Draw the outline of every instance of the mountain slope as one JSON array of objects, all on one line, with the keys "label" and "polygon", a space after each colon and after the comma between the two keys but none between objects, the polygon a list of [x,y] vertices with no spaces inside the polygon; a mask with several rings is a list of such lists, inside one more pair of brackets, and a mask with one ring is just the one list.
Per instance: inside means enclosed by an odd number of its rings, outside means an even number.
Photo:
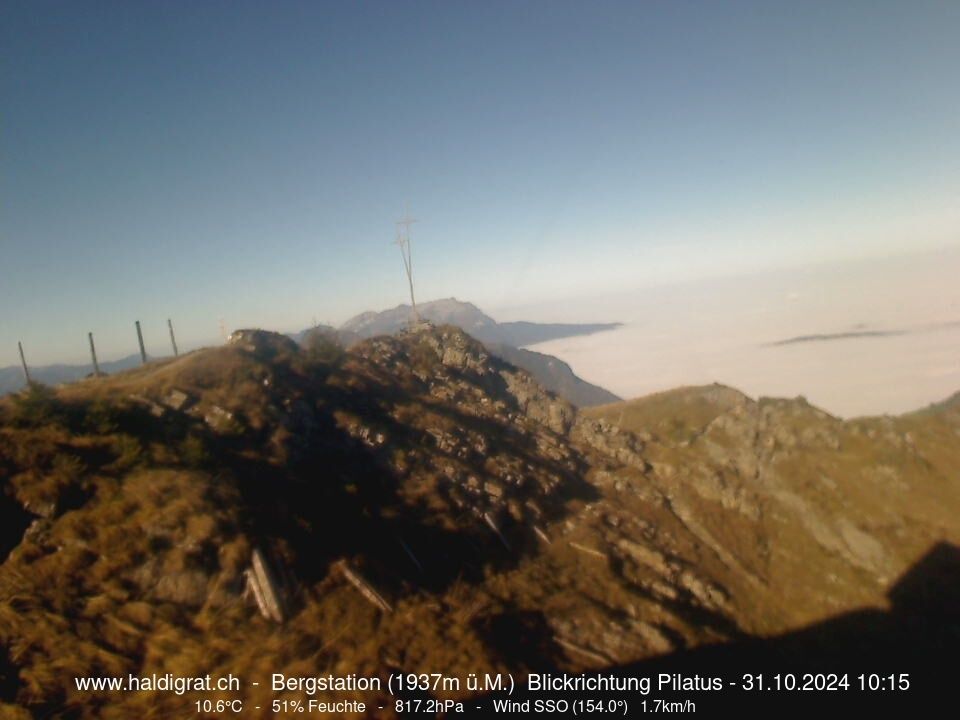
[{"label": "mountain slope", "polygon": [[[447,326],[376,337],[339,352],[264,332],[235,332],[230,344],[48,392],[40,389],[0,401],[0,511],[26,533],[7,532],[0,557],[0,699],[0,711],[89,718],[168,717],[195,711],[192,695],[76,692],[73,676],[233,673],[246,679],[241,694],[248,704],[269,707],[271,673],[302,675],[440,672],[464,678],[470,673],[578,671],[622,667],[667,653],[789,631],[870,605],[885,607],[888,589],[937,542],[960,542],[958,463],[960,418],[952,404],[901,418],[839,422],[801,401],[755,401],[723,388],[690,389],[657,398],[655,413],[641,400],[579,412],[458,329]],[[257,550],[274,570],[285,621],[268,620],[244,590]],[[357,698],[396,716],[389,695],[320,692],[317,699]]]},{"label": "mountain slope", "polygon": [[[199,352],[116,376],[69,385],[55,394],[8,400],[0,442],[5,492],[37,519],[0,567],[0,639],[15,662],[15,687],[6,698],[39,712],[65,704],[92,718],[182,710],[183,697],[80,696],[68,678],[86,674],[231,672],[256,677],[293,670],[305,661],[377,673],[393,665],[412,669],[442,666],[462,674],[525,664],[505,644],[530,622],[576,648],[586,630],[616,624],[615,637],[624,654],[727,635],[727,621],[700,627],[695,596],[679,595],[664,608],[619,578],[617,572],[567,543],[562,520],[600,497],[588,479],[591,453],[568,438],[576,416],[572,406],[543,391],[528,375],[495,358],[457,328],[439,329],[360,342],[334,365],[318,363],[288,339],[261,333],[239,333],[228,347]],[[281,627],[262,619],[242,594],[244,574],[254,547],[267,548],[282,575],[297,578],[290,595],[291,618]],[[386,613],[364,603],[339,569],[344,560],[376,586],[397,611]],[[677,532],[677,547],[693,552],[676,521],[654,506],[649,515]],[[560,650],[555,661],[577,667],[594,655]],[[535,619],[546,606],[553,626]],[[581,529],[575,537],[589,544],[589,532]],[[669,636],[656,629],[657,621],[671,627]]]},{"label": "mountain slope", "polygon": [[[617,327],[618,323],[596,324],[546,324],[526,322],[497,323],[472,304],[450,298],[417,305],[422,319],[439,325],[447,324],[459,327],[484,344],[496,356],[529,372],[546,388],[579,407],[586,407],[614,402],[620,399],[614,394],[575,375],[568,364],[555,357],[525,349],[521,346],[564,337],[595,333]],[[400,332],[409,326],[413,315],[410,305],[401,305],[396,308],[378,313],[371,312],[363,313],[348,321],[337,332],[341,343],[348,346],[359,339]]]},{"label": "mountain slope", "polygon": [[528,372],[546,389],[565,399],[577,407],[583,408],[617,402],[621,398],[601,387],[587,382],[575,375],[568,364],[553,356],[504,344],[487,342],[485,346],[491,354]]},{"label": "mountain slope", "polygon": [[586,416],[647,437],[644,455],[654,469],[659,487],[668,494],[677,513],[690,519],[705,543],[724,549],[731,569],[779,594],[777,615],[793,625],[812,621],[851,602],[868,603],[940,536],[956,543],[960,489],[955,470],[960,461],[956,439],[960,433],[960,415],[947,404],[900,417],[864,418],[842,422],[800,399],[750,399],[733,389],[717,386],[686,388],[584,411]]}]

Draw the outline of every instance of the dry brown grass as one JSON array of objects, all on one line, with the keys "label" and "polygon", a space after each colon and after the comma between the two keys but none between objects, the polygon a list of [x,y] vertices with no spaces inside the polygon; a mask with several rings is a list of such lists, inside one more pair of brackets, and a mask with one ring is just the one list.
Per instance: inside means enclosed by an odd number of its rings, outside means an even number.
[{"label": "dry brown grass", "polygon": [[[51,510],[0,566],[0,640],[18,670],[18,702],[44,713],[82,718],[176,717],[190,711],[194,697],[165,694],[79,695],[72,686],[73,676],[172,673],[180,676],[230,673],[262,683],[240,693],[248,703],[269,707],[269,674],[444,672],[451,675],[550,668],[577,671],[597,666],[590,654],[620,663],[736,635],[739,630],[770,634],[868,602],[879,602],[889,581],[936,539],[960,539],[956,474],[960,420],[952,407],[898,418],[841,423],[797,401],[751,401],[725,388],[688,388],[586,413],[652,436],[641,452],[652,469],[618,463],[594,447],[576,446],[522,415],[506,421],[510,397],[487,397],[493,385],[460,379],[422,342],[388,341],[373,359],[367,343],[348,353],[291,354],[287,349],[267,361],[233,346],[209,350],[37,395],[26,405],[0,399],[0,485],[24,504]],[[471,510],[457,509],[454,477],[502,481],[504,473],[519,476],[531,486],[587,487],[538,499],[546,514],[538,522],[550,542],[518,529],[509,552]],[[263,620],[240,594],[252,549],[263,544],[301,577],[290,619],[281,626]],[[395,612],[382,614],[328,566],[345,557],[390,597]],[[878,537],[888,555],[875,569],[851,564],[841,541],[856,545],[859,530]],[[137,397],[160,403],[176,388],[193,397],[188,411],[155,418]],[[202,419],[215,405],[235,414],[237,427],[215,433]],[[306,451],[291,407],[306,406],[316,425]],[[402,536],[422,553],[427,572],[421,575],[399,549]],[[468,438],[448,452],[437,447],[436,434]],[[481,454],[470,448],[479,436],[488,446]]]}]

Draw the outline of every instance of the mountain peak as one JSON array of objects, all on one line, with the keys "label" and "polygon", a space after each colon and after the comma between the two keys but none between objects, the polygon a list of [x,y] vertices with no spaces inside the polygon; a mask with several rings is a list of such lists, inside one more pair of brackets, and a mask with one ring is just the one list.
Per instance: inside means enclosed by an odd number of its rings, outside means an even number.
[{"label": "mountain peak", "polygon": [[[554,357],[522,348],[521,346],[558,338],[598,332],[613,328],[617,324],[548,324],[525,322],[498,323],[471,303],[460,301],[454,297],[418,304],[419,317],[436,325],[447,325],[459,327],[484,344],[489,352],[530,372],[542,385],[578,406],[589,406],[618,401],[617,396],[576,376],[570,366]],[[396,308],[379,313],[362,313],[341,326],[340,334],[346,338],[348,344],[356,339],[402,332],[415,320],[410,305],[401,305]]]},{"label": "mountain peak", "polygon": [[[417,310],[421,318],[439,325],[446,324],[455,325],[467,329],[471,329],[496,325],[494,320],[480,311],[475,305],[451,297],[418,304]],[[342,330],[356,333],[363,337],[368,337],[379,334],[388,334],[399,331],[413,320],[413,308],[407,304],[402,304],[392,309],[377,313],[364,312],[348,320],[341,326]]]}]

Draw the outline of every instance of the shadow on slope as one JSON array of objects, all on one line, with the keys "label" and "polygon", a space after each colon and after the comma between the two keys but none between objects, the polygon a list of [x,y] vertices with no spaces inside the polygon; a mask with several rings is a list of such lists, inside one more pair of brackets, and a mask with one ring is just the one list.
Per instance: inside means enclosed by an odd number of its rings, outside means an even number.
[{"label": "shadow on slope", "polygon": [[[273,382],[262,392],[269,407],[284,408],[278,433],[273,423],[259,433],[227,434],[204,433],[220,470],[235,479],[246,509],[252,535],[279,546],[279,554],[306,586],[324,579],[332,563],[344,557],[357,564],[374,583],[397,597],[417,587],[438,591],[457,580],[480,581],[489,567],[513,568],[538,541],[531,524],[489,507],[448,479],[431,477],[439,466],[457,464],[464,474],[483,479],[491,474],[489,453],[467,455],[434,443],[428,413],[465,434],[486,437],[492,452],[508,457],[536,473],[563,478],[563,492],[536,499],[547,521],[561,516],[569,500],[593,498],[595,491],[576,473],[540,453],[535,438],[505,418],[486,417],[463,411],[456,403],[431,399],[422,386],[387,372],[359,348],[348,362],[300,368],[297,361],[272,363]],[[483,383],[447,368],[454,375],[444,382],[479,390],[489,401],[510,399],[504,380],[492,372]],[[531,499],[529,488],[508,488],[518,503]],[[362,425],[363,434],[347,432],[345,414]]]},{"label": "shadow on slope", "polygon": [[[638,712],[644,699],[650,712],[656,699],[679,704],[691,699],[698,711],[797,711],[801,712],[880,709],[888,713],[944,700],[946,708],[955,697],[956,659],[960,646],[960,547],[939,542],[888,590],[889,610],[867,609],[850,612],[793,632],[770,638],[752,638],[732,643],[706,646],[588,673],[592,677],[651,678],[653,688],[646,697],[638,692],[522,692],[513,694],[513,700],[554,698],[572,700],[594,698],[628,700],[632,712]],[[491,642],[526,652],[533,672],[558,672],[558,648],[551,645],[542,619],[528,617],[493,629]],[[724,688],[719,691],[673,690],[672,679],[679,674],[686,678],[723,678]],[[491,706],[491,695],[469,703],[470,709],[480,705],[486,712]],[[744,689],[747,675],[752,677],[753,690]],[[659,690],[658,680],[667,675],[667,683]],[[848,690],[841,687],[840,677],[849,682]],[[836,689],[803,689],[822,687],[825,682]]]}]

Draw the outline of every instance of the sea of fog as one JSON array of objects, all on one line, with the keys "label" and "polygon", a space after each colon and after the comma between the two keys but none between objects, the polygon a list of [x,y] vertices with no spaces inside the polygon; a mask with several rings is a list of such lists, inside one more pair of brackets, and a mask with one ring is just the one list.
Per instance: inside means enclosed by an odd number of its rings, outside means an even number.
[{"label": "sea of fog", "polygon": [[622,321],[624,326],[612,331],[542,343],[530,348],[565,359],[578,375],[627,399],[679,386],[717,382],[736,387],[751,396],[805,397],[812,403],[840,417],[903,413],[944,399],[960,389],[960,251],[952,250],[908,256],[661,286],[540,306],[532,305],[497,314],[497,320],[523,319],[559,322]]}]

